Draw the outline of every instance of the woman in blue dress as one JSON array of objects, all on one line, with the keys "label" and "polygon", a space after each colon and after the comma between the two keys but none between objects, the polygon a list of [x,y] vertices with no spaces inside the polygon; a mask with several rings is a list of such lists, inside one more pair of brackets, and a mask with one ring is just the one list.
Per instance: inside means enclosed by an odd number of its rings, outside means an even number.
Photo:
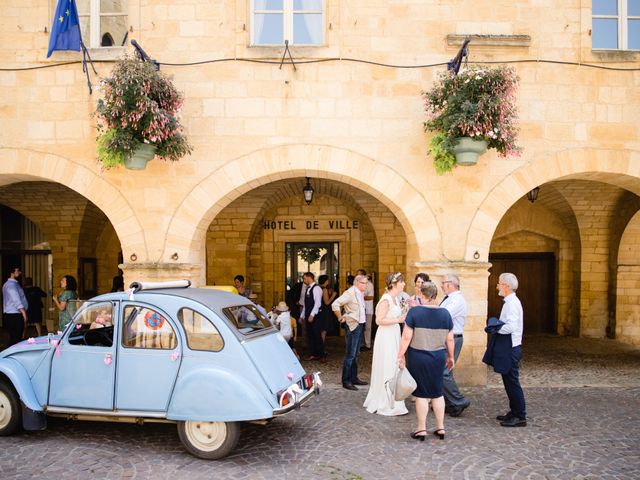
[{"label": "woman in blue dress", "polygon": [[412,438],[423,441],[426,436],[426,421],[430,403],[434,412],[436,427],[433,434],[441,439],[445,437],[444,422],[444,415],[445,403],[443,395],[443,375],[445,366],[451,370],[454,366],[454,353],[453,324],[450,314],[445,308],[440,308],[437,303],[437,287],[433,282],[428,281],[421,284],[420,297],[420,306],[415,306],[407,313],[398,356],[398,363],[400,368],[405,368],[405,352],[408,352],[408,367],[409,371],[417,383],[417,387],[413,394],[416,400],[417,429],[411,434]]}]

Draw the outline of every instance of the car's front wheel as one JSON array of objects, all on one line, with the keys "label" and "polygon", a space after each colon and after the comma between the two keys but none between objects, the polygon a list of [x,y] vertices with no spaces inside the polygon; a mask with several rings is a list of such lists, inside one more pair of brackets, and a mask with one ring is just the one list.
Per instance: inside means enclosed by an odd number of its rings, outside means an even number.
[{"label": "car's front wheel", "polygon": [[178,423],[178,433],[181,441],[189,452],[200,458],[207,459],[218,459],[227,455],[234,449],[238,442],[240,434],[240,428],[238,423],[232,422],[183,421]]},{"label": "car's front wheel", "polygon": [[0,436],[5,436],[10,435],[16,431],[19,427],[21,418],[20,402],[16,393],[12,387],[0,381]]}]

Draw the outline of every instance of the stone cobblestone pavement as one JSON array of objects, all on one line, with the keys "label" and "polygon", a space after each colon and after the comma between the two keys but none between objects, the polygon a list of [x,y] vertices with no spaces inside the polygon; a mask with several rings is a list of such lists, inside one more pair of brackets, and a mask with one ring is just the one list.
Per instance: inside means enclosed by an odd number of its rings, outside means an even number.
[{"label": "stone cobblestone pavement", "polygon": [[[210,462],[192,457],[181,447],[174,424],[135,425],[68,421],[51,418],[48,430],[0,438],[0,479],[147,479],[245,479],[304,478],[328,480],[389,479],[485,479],[634,479],[640,477],[640,416],[638,409],[640,394],[640,350],[609,340],[596,340],[537,337],[528,340],[522,370],[529,420],[527,428],[505,429],[493,418],[507,410],[507,401],[498,376],[491,372],[487,386],[463,389],[473,404],[460,418],[446,418],[447,437],[443,442],[431,435],[424,443],[410,439],[408,435],[414,428],[414,405],[408,401],[410,415],[390,418],[369,414],[362,408],[367,388],[354,392],[342,389],[339,383],[341,339],[331,339],[330,362],[323,364],[306,363],[307,370],[320,369],[324,372],[325,385],[321,394],[299,410],[266,426],[248,425],[243,427],[240,443],[232,455],[220,461]],[[363,353],[363,377],[368,378],[370,352]],[[433,419],[430,415],[427,426],[433,429]]]}]

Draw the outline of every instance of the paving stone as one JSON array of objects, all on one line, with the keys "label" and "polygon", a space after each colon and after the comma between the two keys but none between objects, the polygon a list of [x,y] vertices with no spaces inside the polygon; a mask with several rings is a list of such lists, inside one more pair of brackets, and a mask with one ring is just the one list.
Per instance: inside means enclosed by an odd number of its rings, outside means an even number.
[{"label": "paving stone", "polygon": [[[355,392],[344,390],[340,385],[341,341],[330,339],[330,361],[323,365],[304,362],[309,371],[321,365],[326,383],[321,394],[304,407],[265,426],[243,424],[241,440],[235,452],[224,460],[209,462],[190,456],[180,445],[174,424],[130,425],[50,419],[48,430],[0,438],[0,479],[121,479],[270,479],[306,478],[323,480],[414,479],[628,479],[637,478],[640,467],[640,417],[637,406],[640,395],[640,351],[609,340],[564,339],[555,337],[537,337],[526,340],[522,376],[529,418],[527,428],[501,428],[494,416],[508,410],[507,399],[498,376],[491,375],[487,386],[462,389],[473,402],[460,418],[445,418],[446,438],[443,442],[431,435],[422,443],[408,438],[414,427],[415,404],[407,402],[410,414],[402,417],[383,417],[367,413],[362,407],[367,387]],[[370,353],[363,354],[362,378],[369,378]],[[428,416],[428,428],[433,430],[433,415]]]}]

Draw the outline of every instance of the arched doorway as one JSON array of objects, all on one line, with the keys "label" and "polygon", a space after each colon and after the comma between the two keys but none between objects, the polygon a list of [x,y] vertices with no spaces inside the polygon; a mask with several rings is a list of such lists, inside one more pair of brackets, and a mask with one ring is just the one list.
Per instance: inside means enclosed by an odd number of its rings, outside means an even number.
[{"label": "arched doorway", "polygon": [[[260,150],[226,163],[196,186],[179,206],[168,228],[164,251],[161,257],[169,258],[175,253],[182,259],[186,259],[192,265],[201,265],[206,256],[207,230],[216,216],[233,201],[248,192],[273,182],[286,179],[311,177],[314,182],[318,179],[333,180],[350,186],[369,195],[383,203],[405,231],[407,263],[414,271],[416,262],[426,258],[443,258],[441,237],[436,218],[430,205],[426,201],[423,194],[390,166],[353,151],[329,146],[300,144],[296,145],[286,145]],[[207,282],[206,272],[201,272],[201,283]]]},{"label": "arched doorway", "polygon": [[527,315],[525,333],[552,333],[599,338],[615,337],[616,305],[619,301],[617,287],[619,280],[618,251],[622,235],[630,219],[640,208],[640,197],[629,191],[608,183],[578,178],[553,181],[541,186],[538,199],[533,205],[524,196],[508,210],[495,232],[489,257],[493,266],[489,286],[489,315],[496,314],[491,308],[495,302],[495,278],[499,272],[512,271],[522,280],[519,294]]},{"label": "arched doorway", "polygon": [[[407,267],[406,234],[400,222],[384,204],[369,194],[348,184],[328,179],[312,179],[315,192],[312,203],[308,205],[304,202],[302,191],[305,181],[304,176],[268,183],[246,193],[232,202],[217,215],[207,230],[207,284],[230,284],[235,274],[244,274],[261,303],[268,308],[285,299],[296,280],[292,274],[317,267],[318,273],[334,275],[334,287],[341,291],[345,288],[347,276],[362,268],[373,275],[379,289],[385,274],[392,271],[405,271]],[[292,267],[292,262],[303,252],[302,247],[318,253],[317,258],[308,255],[308,263]]]},{"label": "arched doorway", "polygon": [[618,253],[616,276],[616,301],[614,330],[616,339],[635,345],[640,345],[640,212],[637,212],[628,223],[621,237]]},{"label": "arched doorway", "polygon": [[81,298],[85,299],[111,290],[113,277],[118,274],[118,266],[122,261],[121,245],[113,226],[106,216],[95,204],[69,188],[57,183],[41,181],[26,181],[0,186],[0,201],[2,249],[0,258],[4,269],[12,263],[22,266],[24,277],[33,277],[34,283],[42,288],[48,295],[44,313],[50,329],[54,328],[57,312],[49,308],[51,304],[50,295],[59,293],[59,280],[64,275],[73,275],[78,281],[78,292]]}]

